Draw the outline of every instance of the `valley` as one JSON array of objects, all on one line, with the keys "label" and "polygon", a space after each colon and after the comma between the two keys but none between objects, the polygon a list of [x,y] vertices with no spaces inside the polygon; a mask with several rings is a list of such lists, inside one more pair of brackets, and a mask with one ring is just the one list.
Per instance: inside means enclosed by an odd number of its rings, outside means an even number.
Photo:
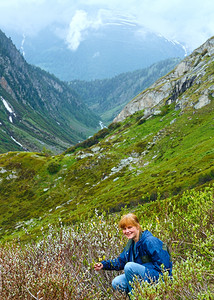
[{"label": "valley", "polygon": [[[93,266],[95,262],[119,253],[126,244],[117,226],[121,215],[130,211],[138,215],[144,230],[150,230],[170,246],[174,266],[172,282],[166,277],[156,285],[137,284],[131,300],[136,300],[140,297],[147,299],[163,299],[163,292],[167,299],[213,299],[213,225],[214,141],[213,137],[214,99],[214,37],[210,39],[179,63],[168,73],[157,80],[126,104],[112,122],[86,139],[76,142],[56,154],[45,151],[16,149],[0,154],[0,216],[1,260],[3,279],[2,292],[6,300],[15,295],[20,298],[38,297],[72,299],[121,299],[121,296],[109,289],[113,273],[104,272],[99,275],[94,272]],[[69,108],[66,98],[49,104],[42,95],[36,101],[24,106],[24,101],[17,100],[20,88],[11,92],[8,84],[1,88],[1,122],[7,119],[12,129],[19,111],[19,123],[27,122],[24,107],[40,117],[31,118],[31,126],[36,118],[39,128],[43,126],[47,109],[55,118],[57,109],[62,107],[64,119]],[[88,129],[87,124],[96,124],[97,118],[78,97],[76,92],[39,70],[39,74],[58,91],[57,95],[61,95],[60,90],[66,91],[72,105],[83,108],[84,116],[75,114],[75,122],[83,122]],[[50,120],[50,132],[57,137],[57,133]],[[48,85],[43,86],[42,91],[50,95]],[[12,76],[11,69],[7,75],[1,74],[5,80]],[[21,140],[12,135],[15,144]],[[5,138],[6,128],[1,133],[1,138]],[[38,82],[34,91],[38,91]]]}]

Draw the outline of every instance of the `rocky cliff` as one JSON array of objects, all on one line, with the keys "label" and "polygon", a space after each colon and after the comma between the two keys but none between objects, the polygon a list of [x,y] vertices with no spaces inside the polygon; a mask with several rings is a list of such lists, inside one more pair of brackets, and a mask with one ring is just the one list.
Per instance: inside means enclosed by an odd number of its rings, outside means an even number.
[{"label": "rocky cliff", "polygon": [[[128,103],[125,107],[114,120],[114,122],[119,122],[131,115],[140,110],[144,110],[144,118],[145,118],[153,114],[159,113],[159,108],[164,105],[171,104],[172,102],[176,102],[175,109],[183,110],[188,107],[193,107],[197,109],[202,107],[210,102],[210,97],[214,96],[214,74],[208,74],[206,70],[214,64],[214,36],[206,42],[178,64],[173,71],[156,81],[152,86],[141,93]],[[194,97],[189,98],[189,93],[194,93]]]}]

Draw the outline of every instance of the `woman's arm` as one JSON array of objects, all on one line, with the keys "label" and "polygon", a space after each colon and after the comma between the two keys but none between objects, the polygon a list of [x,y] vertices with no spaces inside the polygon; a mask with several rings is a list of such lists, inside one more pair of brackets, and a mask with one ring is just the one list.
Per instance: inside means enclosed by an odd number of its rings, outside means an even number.
[{"label": "woman's arm", "polygon": [[125,250],[115,259],[101,261],[102,265],[103,265],[103,269],[108,270],[123,270],[125,265],[127,262],[126,256],[126,252]]}]

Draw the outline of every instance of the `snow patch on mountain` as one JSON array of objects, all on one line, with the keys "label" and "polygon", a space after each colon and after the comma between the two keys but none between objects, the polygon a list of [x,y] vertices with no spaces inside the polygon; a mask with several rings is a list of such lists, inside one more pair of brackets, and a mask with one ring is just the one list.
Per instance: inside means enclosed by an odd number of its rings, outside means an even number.
[{"label": "snow patch on mountain", "polygon": [[16,117],[16,114],[13,109],[11,105],[1,96],[0,95],[0,99],[1,99],[4,106],[9,114],[9,120],[12,124],[13,122],[13,117]]},{"label": "snow patch on mountain", "polygon": [[20,49],[23,56],[24,58],[25,56],[24,45],[26,37],[24,33],[23,36],[23,38],[21,44],[21,49]]},{"label": "snow patch on mountain", "polygon": [[12,135],[11,138],[16,144],[17,144],[23,148],[23,145],[16,140]]},{"label": "snow patch on mountain", "polygon": [[13,113],[13,110],[12,109],[5,99],[1,96],[1,99],[6,109],[9,113]]},{"label": "snow patch on mountain", "polygon": [[190,54],[190,52],[186,46],[176,40],[172,40],[167,38],[164,36],[160,34],[157,35],[161,38],[163,38],[168,42],[172,43],[173,45],[177,45],[181,47],[184,51],[185,54],[184,55],[185,57]]}]

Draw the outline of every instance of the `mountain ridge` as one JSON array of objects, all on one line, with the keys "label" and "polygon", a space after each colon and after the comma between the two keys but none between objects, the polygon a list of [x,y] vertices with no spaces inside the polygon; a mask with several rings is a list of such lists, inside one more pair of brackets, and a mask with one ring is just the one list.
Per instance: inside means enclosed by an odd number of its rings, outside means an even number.
[{"label": "mountain ridge", "polygon": [[68,83],[82,98],[89,108],[96,111],[104,122],[107,125],[112,122],[114,118],[123,108],[128,102],[145,89],[147,88],[159,78],[163,76],[173,69],[177,65],[180,60],[179,58],[172,58],[156,63],[152,65],[147,68],[138,70],[131,72],[123,73],[115,77],[108,79],[89,81],[89,82],[78,80],[72,81]]},{"label": "mountain ridge", "polygon": [[[145,117],[147,117],[155,111],[155,109],[158,110],[158,107],[165,104],[169,104],[176,101],[177,106],[181,106],[181,109],[188,106],[188,98],[179,100],[180,95],[184,93],[189,88],[194,85],[197,87],[198,82],[202,80],[204,73],[203,69],[204,69],[207,63],[212,64],[214,59],[213,58],[213,53],[214,37],[212,37],[202,45],[198,48],[190,55],[179,63],[176,68],[165,77],[158,80],[148,89],[139,94],[138,96],[131,100],[114,120],[114,122],[119,122],[135,112],[139,110],[145,110]],[[210,102],[209,95],[213,91],[213,87],[210,87],[211,91],[207,90],[203,91],[197,102],[194,105],[195,108],[199,108],[209,103]],[[155,94],[153,94],[153,90],[156,90]],[[174,79],[170,81],[171,77]],[[197,79],[196,85],[194,84]],[[208,57],[210,59],[207,61]]]},{"label": "mountain ridge", "polygon": [[[195,189],[200,190],[214,182],[214,143],[213,134],[214,102],[213,91],[214,73],[213,62],[214,54],[212,41],[209,51],[200,50],[195,52],[193,62],[198,61],[198,67],[201,71],[201,76],[191,84],[187,85],[178,96],[177,101],[165,101],[169,96],[163,98],[158,108],[154,106],[154,110],[149,116],[145,118],[145,110],[138,110],[119,122],[114,122],[88,139],[70,148],[58,155],[48,156],[42,153],[28,152],[12,152],[0,155],[0,207],[2,231],[0,233],[2,239],[13,239],[17,237],[22,240],[35,239],[41,234],[41,226],[45,231],[53,224],[57,224],[59,220],[65,224],[69,224],[91,218],[95,211],[104,212],[110,214],[117,212],[126,207],[131,208],[154,201],[167,199],[172,196],[175,201],[179,201],[179,197],[188,190]],[[186,82],[186,73],[176,67],[180,75],[179,83]],[[165,85],[154,84],[149,90],[158,93],[159,89]],[[204,95],[204,91],[208,91],[208,102],[199,101],[200,97]],[[185,60],[184,66],[192,66],[192,56]],[[174,71],[171,71],[171,85],[175,87]],[[164,84],[170,75],[168,74],[161,79]],[[200,107],[195,106],[200,102]],[[28,234],[24,233],[27,228]]]},{"label": "mountain ridge", "polygon": [[136,23],[124,22],[116,17],[112,20],[104,20],[102,24],[99,28],[88,28],[80,32],[81,40],[77,47],[76,43],[71,41],[73,34],[70,38],[65,36],[61,37],[57,36],[54,30],[55,26],[46,28],[33,37],[25,36],[23,45],[23,36],[18,36],[13,32],[7,33],[16,41],[16,45],[25,56],[27,61],[53,74],[62,80],[68,81],[77,80],[84,80],[88,81],[92,80],[110,78],[114,77],[122,73],[139,69],[145,68],[159,61],[174,57],[178,57],[182,59],[187,53],[183,46],[177,42],[170,41],[165,38],[137,25]]},{"label": "mountain ridge", "polygon": [[[1,30],[0,35],[1,44],[0,51],[0,91],[1,99],[0,103],[1,113],[0,119],[1,125],[1,136],[5,140],[8,135],[7,143],[1,143],[1,151],[20,150],[20,145],[29,150],[40,151],[44,148],[50,149],[54,152],[60,152],[66,149],[69,145],[73,145],[79,141],[84,139],[98,130],[99,126],[99,117],[89,110],[81,100],[77,93],[70,88],[67,84],[61,81],[54,76],[44,71],[39,68],[28,64],[23,57],[17,50],[10,39],[9,40]],[[15,143],[10,137],[12,137],[19,142]],[[10,107],[11,112],[7,109]]]}]

